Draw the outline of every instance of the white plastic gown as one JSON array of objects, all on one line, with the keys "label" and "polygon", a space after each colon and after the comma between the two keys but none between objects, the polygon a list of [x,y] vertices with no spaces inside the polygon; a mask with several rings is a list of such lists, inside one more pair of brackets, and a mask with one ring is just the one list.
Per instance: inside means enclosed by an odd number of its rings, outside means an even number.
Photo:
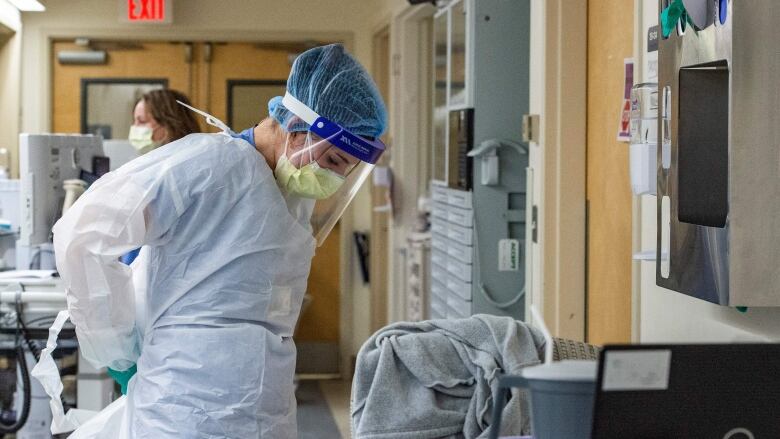
[{"label": "white plastic gown", "polygon": [[[137,362],[138,374],[129,382],[128,403],[131,438],[295,438],[297,429],[293,381],[296,352],[291,338],[305,290],[315,244],[308,223],[312,203],[284,199],[265,160],[248,142],[222,134],[195,134],[164,146],[99,179],[53,228],[57,265],[67,291],[67,301],[83,355],[95,365],[123,370]],[[136,324],[134,290],[146,291],[143,328]],[[131,268],[119,263],[119,256],[144,244],[141,258]]]}]

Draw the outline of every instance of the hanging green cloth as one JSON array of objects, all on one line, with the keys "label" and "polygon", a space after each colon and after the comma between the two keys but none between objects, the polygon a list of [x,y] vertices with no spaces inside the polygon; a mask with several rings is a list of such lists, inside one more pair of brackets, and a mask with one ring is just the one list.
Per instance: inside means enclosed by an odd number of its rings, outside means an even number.
[{"label": "hanging green cloth", "polygon": [[669,37],[680,20],[684,20],[688,24],[693,25],[691,19],[687,16],[684,4],[682,0],[672,0],[672,2],[661,12],[660,19],[663,36],[665,38]]}]

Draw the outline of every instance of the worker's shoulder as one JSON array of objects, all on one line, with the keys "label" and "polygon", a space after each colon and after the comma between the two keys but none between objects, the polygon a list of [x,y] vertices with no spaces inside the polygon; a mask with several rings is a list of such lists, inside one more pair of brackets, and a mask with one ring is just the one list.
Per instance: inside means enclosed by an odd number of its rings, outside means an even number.
[{"label": "worker's shoulder", "polygon": [[189,149],[192,157],[195,158],[200,155],[205,156],[216,156],[224,159],[245,160],[248,155],[257,154],[255,149],[244,140],[224,134],[211,134],[196,133],[187,136],[179,140],[182,144],[183,149]]},{"label": "worker's shoulder", "polygon": [[245,141],[222,134],[191,134],[170,144],[171,149],[170,154],[165,160],[165,168],[172,168],[187,169],[208,168],[212,169],[217,166],[226,170],[230,168],[243,168],[254,167],[259,158],[258,152]]}]

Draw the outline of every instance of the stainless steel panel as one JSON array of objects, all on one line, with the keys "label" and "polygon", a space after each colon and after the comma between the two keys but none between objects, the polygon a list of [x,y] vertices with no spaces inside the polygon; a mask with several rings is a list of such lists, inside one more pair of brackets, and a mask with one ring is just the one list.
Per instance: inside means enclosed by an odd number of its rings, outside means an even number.
[{"label": "stainless steel panel", "polygon": [[[780,123],[780,4],[775,0],[729,1],[726,20],[722,25],[718,16],[712,25],[698,32],[689,27],[682,35],[676,34],[659,42],[659,89],[671,88],[671,100],[661,99],[659,107],[659,129],[670,141],[670,157],[663,157],[663,147],[658,152],[658,260],[656,277],[658,285],[718,304],[734,306],[780,306],[780,272],[777,268],[780,252],[780,151],[777,135]],[[680,97],[689,96],[680,89],[680,70],[688,68],[715,68],[713,63],[721,63],[728,68],[728,117],[727,215],[724,227],[711,226],[718,221],[706,221],[696,224],[695,215],[680,214],[680,183],[692,180],[680,174],[680,131]],[[671,199],[669,265],[668,278],[661,273],[661,230],[663,226],[660,203],[664,195]],[[702,174],[701,179],[715,181],[717,176]],[[664,126],[664,112],[670,115],[670,126]],[[708,121],[702,120],[698,129],[706,129]],[[670,161],[669,170],[662,163]]]}]

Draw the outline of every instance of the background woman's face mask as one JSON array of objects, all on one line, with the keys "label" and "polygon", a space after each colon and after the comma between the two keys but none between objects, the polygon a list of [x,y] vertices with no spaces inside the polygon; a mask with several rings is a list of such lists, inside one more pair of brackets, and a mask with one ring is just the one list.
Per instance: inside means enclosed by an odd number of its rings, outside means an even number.
[{"label": "background woman's face mask", "polygon": [[153,130],[151,127],[144,125],[132,125],[130,130],[128,139],[133,146],[140,154],[144,154],[160,146],[162,142],[153,140]]}]

